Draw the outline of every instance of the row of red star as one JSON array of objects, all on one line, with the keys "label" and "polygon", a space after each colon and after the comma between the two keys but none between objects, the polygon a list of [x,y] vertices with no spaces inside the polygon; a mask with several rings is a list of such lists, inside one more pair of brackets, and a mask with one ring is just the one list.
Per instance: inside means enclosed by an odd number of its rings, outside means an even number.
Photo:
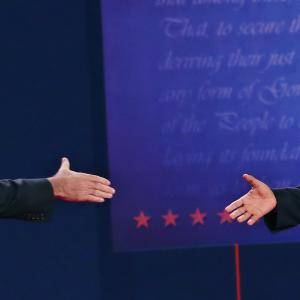
[{"label": "row of red star", "polygon": [[[138,215],[133,218],[136,223],[136,227],[139,228],[143,227],[147,228],[149,227],[149,223],[151,219],[151,216],[147,215],[142,211],[141,211],[139,215]],[[197,208],[195,212],[190,214],[189,215],[189,216],[192,220],[192,224],[195,225],[199,224],[202,225],[206,222],[203,220],[207,217],[207,213],[201,212],[199,208]],[[167,214],[161,216],[165,223],[165,227],[172,226],[177,226],[176,221],[179,217],[179,215],[174,213],[173,212],[172,210],[168,210]],[[226,222],[228,223],[232,223],[232,220],[227,212],[225,210],[223,211],[218,213],[217,215],[218,215],[220,219],[220,223],[222,224]]]}]

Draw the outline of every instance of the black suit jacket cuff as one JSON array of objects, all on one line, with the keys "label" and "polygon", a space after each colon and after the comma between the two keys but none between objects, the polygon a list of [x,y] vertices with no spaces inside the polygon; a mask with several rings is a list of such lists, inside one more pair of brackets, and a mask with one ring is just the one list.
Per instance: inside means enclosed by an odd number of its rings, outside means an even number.
[{"label": "black suit jacket cuff", "polygon": [[300,192],[299,188],[284,188],[280,189],[274,189],[272,190],[274,194],[277,201],[277,205],[275,209],[265,216],[264,219],[266,225],[270,230],[275,232],[281,230],[286,229],[298,225],[300,222]]},{"label": "black suit jacket cuff", "polygon": [[53,211],[54,196],[52,186],[47,179],[18,179],[16,180],[7,180],[1,181],[1,185],[6,185],[6,189],[10,192],[8,196],[9,201],[6,201],[5,205],[0,211],[0,217],[5,218],[12,218],[23,219],[33,221],[47,220],[51,219]]}]

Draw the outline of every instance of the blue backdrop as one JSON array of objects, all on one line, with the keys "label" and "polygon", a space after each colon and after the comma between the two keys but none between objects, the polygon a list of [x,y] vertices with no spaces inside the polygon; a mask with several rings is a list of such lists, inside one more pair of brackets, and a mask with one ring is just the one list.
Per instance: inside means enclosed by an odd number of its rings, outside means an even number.
[{"label": "blue backdrop", "polygon": [[240,176],[247,171],[274,187],[299,184],[300,145],[298,136],[300,125],[299,45],[300,23],[298,2],[272,1],[148,1],[139,2],[108,0],[103,2],[103,18],[107,107],[109,166],[112,179],[119,187],[119,192],[112,205],[113,235],[115,249],[119,250],[182,247],[201,245],[220,245],[238,243],[262,243],[290,241],[299,241],[300,236],[298,228],[274,235],[268,231],[262,222],[253,228],[231,222],[224,210],[225,206],[245,193],[249,189]]},{"label": "blue backdrop", "polygon": [[[65,1],[9,0],[0,3],[1,40],[1,119],[2,138],[0,162],[0,177],[44,177],[54,173],[59,165],[59,159],[63,154],[70,157],[74,169],[106,175],[106,151],[104,101],[101,54],[101,24],[98,0],[81,0]],[[234,268],[234,257],[232,247],[129,253],[115,254],[111,247],[109,204],[103,206],[63,204],[56,204],[55,220],[46,224],[33,224],[16,221],[2,220],[0,228],[2,239],[0,254],[1,271],[0,276],[1,298],[7,300],[32,299],[41,298],[49,300],[116,299],[136,300],[185,299],[196,300],[235,299]],[[289,245],[245,246],[241,247],[242,299],[298,299],[299,268],[298,257],[300,249],[298,244]]]}]

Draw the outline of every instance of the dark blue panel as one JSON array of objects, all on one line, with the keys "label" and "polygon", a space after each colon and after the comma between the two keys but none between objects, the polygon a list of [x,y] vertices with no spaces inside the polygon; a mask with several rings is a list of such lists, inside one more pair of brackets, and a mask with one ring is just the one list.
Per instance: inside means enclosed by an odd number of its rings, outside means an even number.
[{"label": "dark blue panel", "polygon": [[[101,61],[99,38],[100,27],[98,1],[60,1],[13,0],[0,2],[1,45],[0,92],[1,103],[0,120],[1,135],[0,178],[31,177],[46,177],[55,173],[59,165],[61,156],[69,156],[73,169],[105,175],[105,125],[100,73]],[[103,213],[107,214],[105,206],[57,203],[53,222],[42,224],[4,220],[0,221],[1,246],[0,253],[0,281],[1,299],[13,300],[20,299],[101,299],[101,234],[103,230],[99,221]]]},{"label": "dark blue panel", "polygon": [[255,299],[259,300],[270,299],[274,300],[289,299],[299,299],[299,287],[300,265],[298,257],[299,256],[300,246],[299,244],[281,244],[283,245],[261,246],[245,246],[241,247],[241,269],[242,295],[242,299],[247,300]]},{"label": "dark blue panel", "polygon": [[143,252],[135,252],[110,255],[109,263],[107,266],[107,272],[106,281],[104,288],[107,299],[145,300],[173,300],[187,299],[192,300],[211,300],[218,299],[231,300],[235,299],[235,293],[234,254],[233,247],[221,247],[215,248],[164,251]]}]

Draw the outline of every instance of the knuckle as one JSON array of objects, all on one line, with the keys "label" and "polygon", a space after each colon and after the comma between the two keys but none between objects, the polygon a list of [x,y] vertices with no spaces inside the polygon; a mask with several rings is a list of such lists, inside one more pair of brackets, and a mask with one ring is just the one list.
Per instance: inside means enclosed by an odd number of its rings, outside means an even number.
[{"label": "knuckle", "polygon": [[92,179],[97,182],[102,182],[102,178],[96,175],[92,175]]}]

